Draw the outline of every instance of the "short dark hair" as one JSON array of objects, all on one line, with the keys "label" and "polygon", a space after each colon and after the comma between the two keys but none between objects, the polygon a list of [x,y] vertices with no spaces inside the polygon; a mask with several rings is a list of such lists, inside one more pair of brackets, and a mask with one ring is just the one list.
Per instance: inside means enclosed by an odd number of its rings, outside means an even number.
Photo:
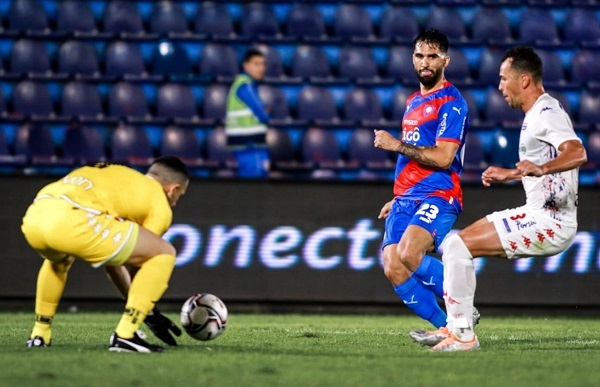
[{"label": "short dark hair", "polygon": [[164,182],[172,181],[174,180],[178,183],[182,184],[190,179],[190,173],[188,168],[182,160],[173,156],[162,156],[155,159],[150,166],[149,171],[151,173],[158,176],[161,180],[165,180]]},{"label": "short dark hair", "polygon": [[445,34],[438,30],[434,28],[430,28],[425,30],[416,37],[413,42],[413,46],[415,46],[421,42],[431,45],[437,45],[440,51],[445,54],[447,53],[449,46],[448,38]]},{"label": "short dark hair", "polygon": [[257,56],[264,57],[264,56],[263,52],[259,49],[255,47],[250,47],[245,53],[243,59],[243,63],[248,63],[253,57]]},{"label": "short dark hair", "polygon": [[511,68],[521,72],[529,74],[536,83],[541,82],[543,77],[543,65],[541,59],[533,49],[533,48],[526,46],[518,46],[507,50],[501,62],[503,62],[508,59],[512,59]]}]

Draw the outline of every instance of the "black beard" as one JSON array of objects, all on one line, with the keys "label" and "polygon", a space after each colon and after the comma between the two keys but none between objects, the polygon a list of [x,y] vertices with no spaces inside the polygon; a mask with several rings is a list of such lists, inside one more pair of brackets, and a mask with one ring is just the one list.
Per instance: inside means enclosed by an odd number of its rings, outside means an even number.
[{"label": "black beard", "polygon": [[440,71],[433,71],[433,75],[429,77],[422,77],[418,71],[416,71],[417,78],[418,78],[420,83],[424,86],[427,87],[431,87],[435,85],[440,80],[442,75]]}]

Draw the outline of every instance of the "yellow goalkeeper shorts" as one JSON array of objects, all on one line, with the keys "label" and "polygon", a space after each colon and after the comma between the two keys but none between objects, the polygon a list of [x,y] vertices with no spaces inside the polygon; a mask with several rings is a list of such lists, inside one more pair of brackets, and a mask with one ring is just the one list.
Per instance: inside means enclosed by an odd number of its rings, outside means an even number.
[{"label": "yellow goalkeeper shorts", "polygon": [[68,254],[90,263],[94,267],[99,267],[103,265],[118,266],[126,262],[135,247],[139,233],[139,225],[134,222],[121,219],[93,209],[86,209],[65,199],[48,196],[38,197],[28,209],[23,219],[21,229],[29,245],[45,258],[54,261],[60,261]]}]

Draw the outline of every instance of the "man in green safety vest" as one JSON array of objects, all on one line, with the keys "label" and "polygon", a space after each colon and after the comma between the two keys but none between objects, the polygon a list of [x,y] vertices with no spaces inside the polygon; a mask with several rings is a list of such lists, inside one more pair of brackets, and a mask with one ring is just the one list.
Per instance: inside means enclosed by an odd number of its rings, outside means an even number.
[{"label": "man in green safety vest", "polygon": [[263,53],[255,48],[251,48],[246,51],[243,60],[243,72],[236,77],[229,91],[227,103],[227,111],[225,128],[229,147],[237,159],[238,165],[238,176],[245,178],[256,178],[267,177],[270,163],[266,142],[267,124],[269,117],[260,100],[256,86],[254,82],[263,78],[265,71],[265,59]]}]

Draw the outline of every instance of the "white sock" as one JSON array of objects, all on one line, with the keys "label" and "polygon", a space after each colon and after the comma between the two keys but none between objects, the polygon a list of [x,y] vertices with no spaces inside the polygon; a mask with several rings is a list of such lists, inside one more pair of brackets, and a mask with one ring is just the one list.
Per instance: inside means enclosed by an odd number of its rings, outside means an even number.
[{"label": "white sock", "polygon": [[473,262],[473,257],[461,238],[456,234],[446,240],[444,247],[444,253],[442,258],[444,263],[444,296],[447,312],[447,317],[451,331],[460,341],[471,341],[474,336],[472,316],[473,310],[473,303],[476,285],[476,277]]}]

